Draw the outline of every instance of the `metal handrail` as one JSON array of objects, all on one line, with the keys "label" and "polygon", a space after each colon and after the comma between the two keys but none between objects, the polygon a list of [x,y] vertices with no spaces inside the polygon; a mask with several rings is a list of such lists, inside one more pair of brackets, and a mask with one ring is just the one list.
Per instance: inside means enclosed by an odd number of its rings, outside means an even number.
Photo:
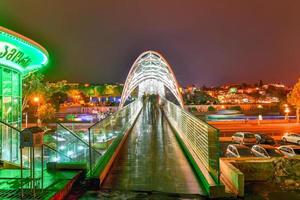
[{"label": "metal handrail", "polygon": [[22,131],[17,128],[13,126],[8,123],[4,122],[5,121],[0,120],[0,124],[1,123],[11,128],[20,133]]},{"label": "metal handrail", "polygon": [[[197,121],[202,123],[210,127],[211,128],[218,130],[220,129],[218,129],[205,121],[202,120],[193,115],[189,112],[186,110],[181,108],[182,112],[183,112],[189,116],[190,117]],[[173,104],[174,106],[178,106],[176,104],[170,101],[168,101],[168,103]]]},{"label": "metal handrail", "polygon": [[80,141],[91,149],[97,152],[97,155],[98,153],[101,157],[102,154],[97,150],[93,147],[83,140],[76,134],[68,128],[62,124],[60,123],[56,123],[59,125],[70,133]]},{"label": "metal handrail", "polygon": [[46,144],[43,144],[43,146],[55,152],[55,153],[59,153],[58,154],[62,155],[70,160],[72,160],[72,158],[55,149]]}]

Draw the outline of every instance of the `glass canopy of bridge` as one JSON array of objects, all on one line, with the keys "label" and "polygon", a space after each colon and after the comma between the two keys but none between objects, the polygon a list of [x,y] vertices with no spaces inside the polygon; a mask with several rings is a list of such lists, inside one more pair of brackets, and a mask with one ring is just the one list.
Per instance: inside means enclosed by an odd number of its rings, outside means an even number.
[{"label": "glass canopy of bridge", "polygon": [[138,94],[139,98],[146,94],[157,94],[160,96],[165,97],[166,95],[165,88],[167,88],[173,95],[178,102],[181,107],[183,107],[183,101],[179,90],[179,86],[174,73],[171,67],[161,54],[157,52],[153,51],[147,51],[143,53],[136,59],[129,72],[123,90],[119,107],[122,108],[125,104],[126,100],[135,89],[138,88]]},{"label": "glass canopy of bridge", "polygon": [[[31,72],[38,70],[48,63],[48,53],[44,48],[32,40],[12,31],[0,26],[0,120],[1,120],[17,128],[21,129],[22,117],[22,79]],[[1,125],[0,128],[0,157],[1,159],[15,162],[19,160],[19,135],[17,132],[6,126]]]}]

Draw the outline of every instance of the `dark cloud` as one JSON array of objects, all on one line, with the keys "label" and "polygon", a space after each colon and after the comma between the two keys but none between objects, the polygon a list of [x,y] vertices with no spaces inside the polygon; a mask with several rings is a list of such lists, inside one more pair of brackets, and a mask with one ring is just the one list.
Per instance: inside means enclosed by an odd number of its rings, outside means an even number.
[{"label": "dark cloud", "polygon": [[107,1],[91,0],[87,1],[77,0],[0,0],[0,25],[4,26],[29,37],[40,43],[48,49],[51,57],[51,64],[45,71],[49,80],[67,79],[71,81],[90,82],[124,82],[131,65],[139,54],[146,50],[152,49],[161,52],[172,66],[180,83],[184,85],[192,83],[211,85],[215,85],[227,82],[256,82],[260,79],[291,84],[297,80],[300,74],[300,11],[300,1],[294,0],[243,0],[212,0],[208,1],[194,0],[160,0],[144,1],[140,0],[122,1],[111,0]]}]

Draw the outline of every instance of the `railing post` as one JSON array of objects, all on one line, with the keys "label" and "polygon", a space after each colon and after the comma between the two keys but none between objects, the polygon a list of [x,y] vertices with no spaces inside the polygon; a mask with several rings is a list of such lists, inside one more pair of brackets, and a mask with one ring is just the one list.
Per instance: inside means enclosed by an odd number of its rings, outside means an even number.
[{"label": "railing post", "polygon": [[92,146],[91,141],[91,128],[88,128],[88,138],[89,142],[88,140],[89,146],[89,163],[90,173],[89,173],[91,176],[92,166],[92,151],[91,144]]}]

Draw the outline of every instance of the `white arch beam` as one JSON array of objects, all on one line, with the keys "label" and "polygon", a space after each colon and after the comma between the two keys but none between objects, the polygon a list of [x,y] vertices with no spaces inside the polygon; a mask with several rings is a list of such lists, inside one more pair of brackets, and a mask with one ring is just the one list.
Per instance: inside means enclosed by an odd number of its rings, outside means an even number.
[{"label": "white arch beam", "polygon": [[120,103],[119,108],[123,107],[125,102],[131,93],[141,84],[143,84],[143,91],[147,91],[147,87],[145,87],[145,84],[154,83],[158,84],[157,87],[153,86],[154,85],[149,85],[149,89],[152,93],[154,88],[156,88],[155,94],[161,95],[165,94],[165,91],[157,91],[162,90],[161,84],[162,84],[171,91],[172,94],[174,95],[181,107],[183,107],[183,102],[182,97],[179,90],[179,86],[172,69],[168,63],[163,57],[162,55],[157,52],[153,51],[146,51],[139,56],[135,61],[130,70],[125,83],[124,86]]}]

